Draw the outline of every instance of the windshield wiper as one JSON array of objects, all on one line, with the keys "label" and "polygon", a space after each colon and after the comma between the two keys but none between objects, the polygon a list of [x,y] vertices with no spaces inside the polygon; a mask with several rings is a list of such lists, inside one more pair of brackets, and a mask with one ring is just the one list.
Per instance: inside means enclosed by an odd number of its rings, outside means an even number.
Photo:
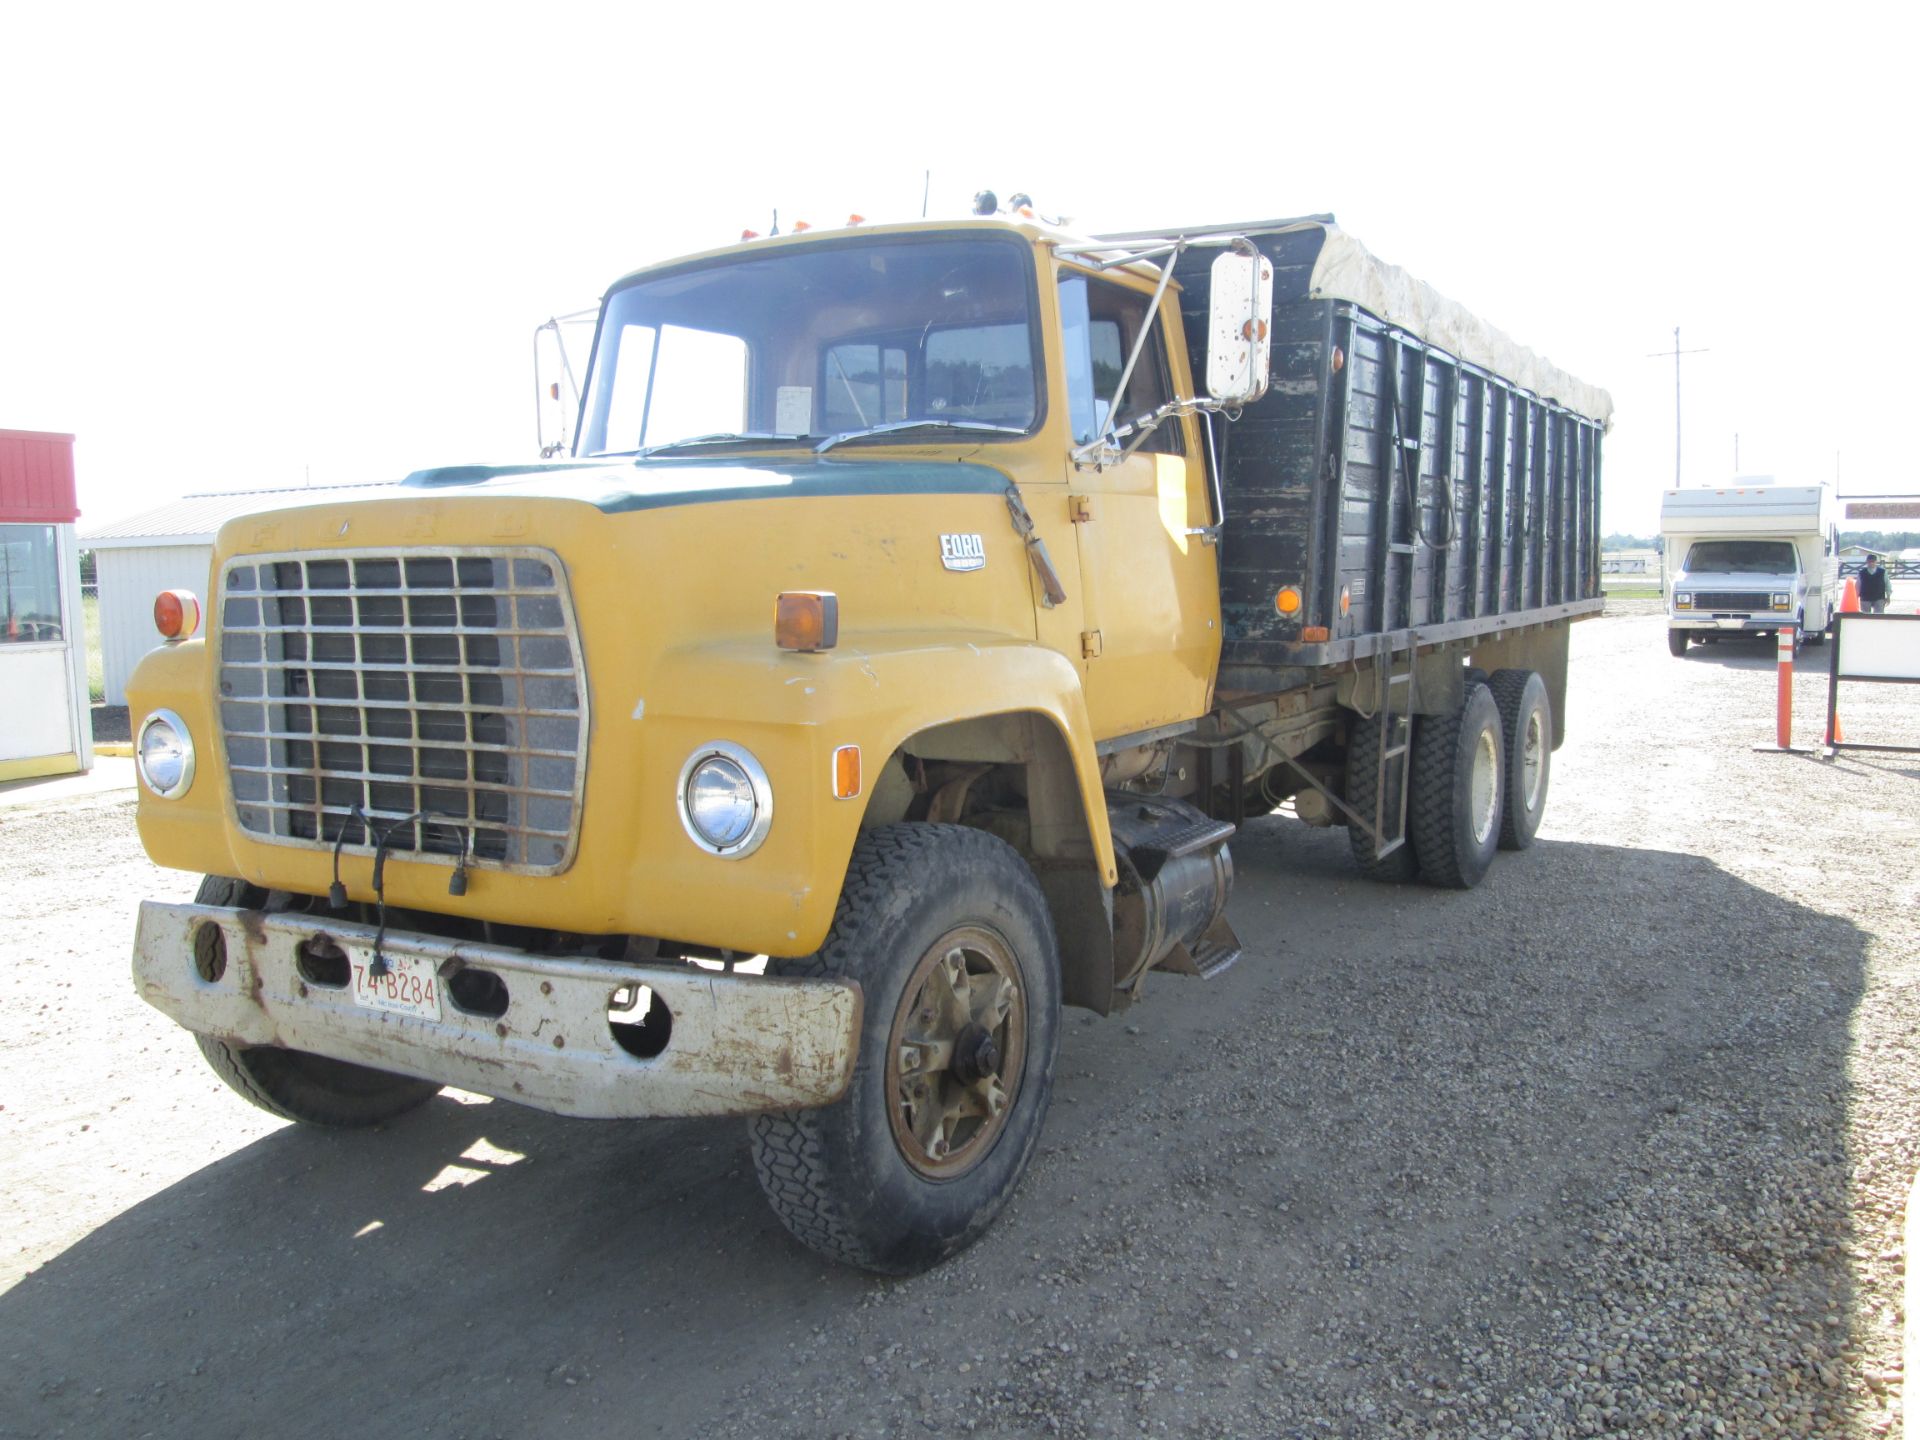
[{"label": "windshield wiper", "polygon": [[678,439],[644,447],[632,453],[643,459],[657,454],[679,449],[721,443],[805,440],[808,436],[763,432],[715,432]]},{"label": "windshield wiper", "polygon": [[1021,435],[1026,433],[1023,428],[973,420],[922,419],[897,421],[836,434],[824,439],[814,446],[815,453],[821,454],[846,441],[878,435],[918,429],[936,429]]}]

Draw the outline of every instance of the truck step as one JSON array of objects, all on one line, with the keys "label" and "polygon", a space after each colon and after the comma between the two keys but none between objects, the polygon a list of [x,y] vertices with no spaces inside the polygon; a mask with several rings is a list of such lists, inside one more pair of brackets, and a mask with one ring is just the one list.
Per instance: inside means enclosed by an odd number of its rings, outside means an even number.
[{"label": "truck step", "polygon": [[1217,976],[1233,965],[1244,952],[1241,943],[1223,913],[1193,947],[1177,946],[1154,968],[1208,980]]}]

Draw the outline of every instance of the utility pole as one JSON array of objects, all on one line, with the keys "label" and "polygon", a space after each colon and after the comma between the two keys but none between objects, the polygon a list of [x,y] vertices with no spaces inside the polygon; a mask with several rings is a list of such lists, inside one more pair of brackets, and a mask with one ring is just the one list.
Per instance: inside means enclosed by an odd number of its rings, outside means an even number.
[{"label": "utility pole", "polygon": [[1675,392],[1676,396],[1675,427],[1676,462],[1675,481],[1676,489],[1681,485],[1681,373],[1680,356],[1689,353],[1706,353],[1705,347],[1693,350],[1682,350],[1680,346],[1680,327],[1676,326],[1674,332],[1674,347],[1672,351],[1650,352],[1649,358],[1664,358],[1671,353],[1675,367]]}]

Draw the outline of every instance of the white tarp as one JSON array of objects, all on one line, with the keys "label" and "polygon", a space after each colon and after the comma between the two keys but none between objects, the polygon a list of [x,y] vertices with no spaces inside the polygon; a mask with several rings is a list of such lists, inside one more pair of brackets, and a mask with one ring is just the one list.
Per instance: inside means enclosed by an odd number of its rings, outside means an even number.
[{"label": "white tarp", "polygon": [[1482,368],[1579,414],[1608,425],[1614,409],[1608,392],[1573,377],[1399,267],[1384,263],[1338,226],[1322,220],[1285,220],[1171,229],[1100,237],[1108,241],[1138,241],[1154,236],[1244,235],[1250,237],[1316,229],[1323,232],[1324,240],[1309,281],[1308,298],[1349,301],[1460,360]]},{"label": "white tarp", "polygon": [[1399,267],[1379,260],[1344,230],[1324,225],[1325,239],[1311,275],[1309,293],[1312,298],[1348,300],[1459,359],[1481,367],[1566,408],[1606,424],[1614,411],[1608,392],[1578,380]]}]

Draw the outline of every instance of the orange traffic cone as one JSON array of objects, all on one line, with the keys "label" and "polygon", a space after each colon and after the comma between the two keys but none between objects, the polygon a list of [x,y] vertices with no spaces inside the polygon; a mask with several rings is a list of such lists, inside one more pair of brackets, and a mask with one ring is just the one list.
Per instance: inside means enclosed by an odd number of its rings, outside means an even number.
[{"label": "orange traffic cone", "polygon": [[1844,742],[1843,730],[1837,712],[1833,716],[1824,743],[1829,746]]},{"label": "orange traffic cone", "polygon": [[1860,606],[1857,579],[1853,576],[1847,576],[1843,584],[1841,604],[1839,608],[1841,613],[1860,613]]}]

